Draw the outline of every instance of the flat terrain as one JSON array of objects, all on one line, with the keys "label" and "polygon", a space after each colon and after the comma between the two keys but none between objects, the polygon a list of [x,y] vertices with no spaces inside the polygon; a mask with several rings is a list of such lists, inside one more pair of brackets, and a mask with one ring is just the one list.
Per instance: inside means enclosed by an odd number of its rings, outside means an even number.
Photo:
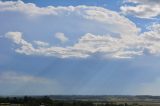
[{"label": "flat terrain", "polygon": [[24,96],[0,97],[0,106],[160,106],[160,97],[158,96],[99,96],[75,95],[70,96],[62,95],[54,95],[52,96]]}]

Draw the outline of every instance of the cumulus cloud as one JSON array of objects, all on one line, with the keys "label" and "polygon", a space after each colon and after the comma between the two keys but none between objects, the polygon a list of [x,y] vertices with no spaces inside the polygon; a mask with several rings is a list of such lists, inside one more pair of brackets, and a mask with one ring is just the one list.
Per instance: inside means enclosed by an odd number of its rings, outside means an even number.
[{"label": "cumulus cloud", "polygon": [[160,53],[160,43],[159,45],[160,37],[159,38],[160,30],[160,24],[154,24],[148,28],[150,30],[147,32],[145,32],[139,35],[131,36],[111,37],[113,36],[107,35],[96,35],[89,33],[88,33],[84,35],[79,39],[77,43],[73,44],[72,46],[68,46],[64,47],[59,46],[41,47],[41,45],[40,44],[37,48],[33,46],[33,45],[22,38],[22,33],[20,32],[10,32],[6,33],[6,37],[10,39],[15,43],[19,45],[21,47],[16,49],[16,52],[29,55],[40,55],[51,56],[55,56],[63,58],[76,57],[81,58],[85,58],[91,56],[95,54],[100,54],[105,57],[120,58],[130,58],[139,55],[143,55],[144,51],[145,50],[146,50],[151,54],[159,55]]},{"label": "cumulus cloud", "polygon": [[31,54],[33,54],[31,53],[35,50],[34,49],[31,43],[29,43],[22,38],[22,33],[20,32],[9,32],[5,34],[5,37],[12,40],[13,42],[21,46],[21,48],[20,49],[16,49],[16,52],[23,53],[24,51],[28,51],[24,53],[28,55]]},{"label": "cumulus cloud", "polygon": [[34,41],[34,43],[38,46],[42,47],[45,46],[49,46],[49,43],[40,41]]},{"label": "cumulus cloud", "polygon": [[[140,29],[131,21],[118,13],[104,8],[92,6],[80,6],[72,7],[74,6],[64,7],[55,7],[51,6],[47,7],[39,7],[34,4],[30,3],[23,3],[22,1],[14,2],[8,1],[10,2],[0,2],[0,12],[9,12],[8,14],[15,12],[27,15],[25,16],[19,15],[20,19],[26,19],[26,17],[38,17],[36,21],[32,18],[26,21],[31,21],[30,25],[35,25],[31,23],[38,21],[37,27],[42,29],[37,31],[51,29],[64,30],[64,31],[69,30],[69,32],[75,30],[75,32],[79,31],[80,35],[76,37],[72,35],[71,39],[67,42],[68,38],[64,34],[64,32],[56,33],[54,36],[62,42],[66,42],[64,46],[57,46],[57,44],[50,42],[36,41],[38,40],[34,40],[40,36],[34,36],[33,42],[28,40],[26,40],[25,36],[33,37],[33,35],[26,35],[21,32],[9,32],[4,35],[20,47],[14,48],[17,53],[29,55],[52,56],[63,58],[68,58],[72,57],[81,58],[86,58],[91,56],[98,55],[97,54],[103,57],[116,58],[131,58],[135,56],[143,55],[146,50],[152,54],[159,54],[158,36],[159,34],[159,24],[155,24],[148,30],[150,31],[139,34]],[[45,18],[49,15],[50,22],[47,21],[47,28],[43,28],[44,24],[41,19]],[[53,24],[57,21],[56,27],[48,27],[53,20]],[[76,25],[70,29],[69,26]],[[43,39],[47,36],[45,35],[40,39]],[[100,32],[97,31],[97,28],[100,28]],[[18,30],[20,27],[14,26],[14,28],[17,27]],[[103,34],[99,34],[102,30]],[[62,26],[58,28],[58,25]],[[46,38],[50,40],[50,37]],[[26,9],[26,11],[21,11]],[[25,26],[26,23],[22,25]],[[154,39],[149,39],[152,37]],[[74,41],[70,43],[69,41]],[[94,28],[92,27],[97,26]],[[65,15],[65,20],[64,18]],[[55,31],[58,32],[60,31]]]},{"label": "cumulus cloud", "polygon": [[5,34],[5,37],[11,39],[14,43],[18,44],[23,43],[22,35],[21,32],[9,32]]},{"label": "cumulus cloud", "polygon": [[[75,47],[84,50],[85,50],[92,54],[100,53],[101,55],[105,57],[118,58],[131,58],[132,56],[141,55],[141,51],[137,51],[136,53],[136,49],[140,49],[136,45],[141,43],[141,40],[140,42],[138,37],[136,37],[132,36],[128,38],[125,38],[128,36],[124,36],[119,38],[113,37],[109,35],[94,35],[89,33],[85,35],[79,40],[79,42],[73,46]],[[128,41],[129,39],[133,41],[132,42]]]},{"label": "cumulus cloud", "polygon": [[139,3],[147,3],[156,4],[160,3],[160,0],[124,0],[124,2],[128,2]]},{"label": "cumulus cloud", "polygon": [[[7,34],[6,32],[6,37],[13,41],[15,43],[19,45],[20,47],[21,48],[17,48],[15,51],[22,54],[31,55],[39,55],[52,56],[63,57],[61,58],[70,57],[84,57],[89,56],[89,55],[80,50],[81,51],[76,50],[76,48],[70,47],[66,47],[66,48],[54,46],[48,47],[40,47],[38,46],[37,48],[33,47],[33,45],[22,38],[22,33],[20,32],[8,32]],[[18,43],[17,41],[18,38]]]},{"label": "cumulus cloud", "polygon": [[[128,19],[122,16],[118,13],[101,7],[91,6],[86,6],[82,5],[78,6],[68,6],[64,7],[60,6],[56,7],[52,6],[44,7],[39,7],[32,3],[25,3],[22,1],[12,2],[14,1],[8,1],[4,2],[0,2],[0,12],[9,12],[9,13],[13,12],[17,17],[17,14],[21,16],[21,18],[20,19],[24,17],[23,15],[26,15],[24,16],[32,18],[35,17],[41,17],[46,16],[50,17],[48,21],[51,21],[47,24],[51,27],[54,25],[49,25],[53,22],[56,23],[57,21],[56,27],[60,26],[58,25],[63,25],[59,27],[63,29],[64,28],[69,29],[70,26],[75,25],[72,29],[78,31],[79,28],[81,31],[90,30],[93,28],[92,32],[93,31],[97,29],[97,27],[94,28],[93,26],[97,26],[98,25],[101,30],[104,31],[108,31],[108,33],[121,34],[127,34],[134,35],[134,34],[139,32],[140,29],[136,27],[136,25]],[[45,23],[39,22],[40,23],[44,26],[44,24]],[[57,19],[62,19],[60,20]],[[13,26],[16,27],[18,26]]]},{"label": "cumulus cloud", "polygon": [[55,11],[51,11],[55,9],[51,7],[43,8],[38,8],[35,4],[31,3],[29,3],[25,4],[23,1],[19,0],[15,2],[13,1],[5,1],[7,2],[0,1],[0,9],[1,7],[0,11],[14,11],[12,12],[16,11],[20,12],[24,13],[23,12],[27,14],[28,15],[32,16],[37,15],[43,15],[56,14]]},{"label": "cumulus cloud", "polygon": [[158,0],[125,0],[125,3],[132,3],[136,4],[135,6],[131,5],[129,5],[121,6],[121,9],[124,14],[130,14],[140,18],[146,18],[150,19],[151,18],[155,18],[156,16],[160,16],[160,10],[159,12],[160,8],[160,1]]},{"label": "cumulus cloud", "polygon": [[58,32],[55,34],[55,38],[56,38],[62,42],[63,43],[68,41],[68,38],[63,34],[65,33]]},{"label": "cumulus cloud", "polygon": [[160,42],[160,35],[159,37],[160,33],[160,24],[153,24],[151,27],[150,25],[148,29],[150,30],[147,32],[145,32],[140,35],[145,39],[145,41],[146,47],[144,48],[147,48],[151,54],[160,55],[160,45],[159,40]]},{"label": "cumulus cloud", "polygon": [[[118,58],[130,58],[137,55],[142,55],[143,53],[144,48],[148,49],[150,52],[151,53],[155,53],[152,48],[157,49],[155,50],[159,49],[153,44],[159,43],[157,41],[153,41],[153,43],[152,44],[149,38],[149,42],[147,38],[151,32],[151,31],[143,33],[141,36],[123,36],[119,38],[114,37],[107,35],[97,35],[89,34],[91,33],[86,34],[79,39],[79,41],[72,46],[62,47],[58,46],[42,47],[44,48],[40,47],[35,48],[32,44],[22,39],[20,40],[26,42],[26,43],[21,43],[19,43],[20,46],[21,47],[16,49],[16,52],[29,55],[38,55],[51,56],[55,56],[63,58],[75,57],[80,58],[85,58],[93,55],[99,53],[103,56],[107,57]],[[13,36],[18,36],[14,34],[12,37],[9,37],[12,41],[16,43],[14,38],[16,38]],[[11,33],[15,33],[13,32],[9,32],[6,34]],[[158,27],[154,27],[155,30]],[[154,36],[157,36],[157,32],[156,35]],[[28,43],[27,44],[30,44],[28,45],[25,44]]]}]

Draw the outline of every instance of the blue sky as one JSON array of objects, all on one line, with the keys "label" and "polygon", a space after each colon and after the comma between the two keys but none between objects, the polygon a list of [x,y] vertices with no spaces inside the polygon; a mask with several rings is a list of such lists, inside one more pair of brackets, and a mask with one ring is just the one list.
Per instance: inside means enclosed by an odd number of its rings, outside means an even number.
[{"label": "blue sky", "polygon": [[1,0],[0,3],[0,78],[0,95],[43,95],[47,94],[76,95],[160,95],[159,86],[160,88],[160,42],[160,29],[160,11],[160,1],[154,0],[151,1],[147,0],[90,0],[48,0],[6,1]]}]

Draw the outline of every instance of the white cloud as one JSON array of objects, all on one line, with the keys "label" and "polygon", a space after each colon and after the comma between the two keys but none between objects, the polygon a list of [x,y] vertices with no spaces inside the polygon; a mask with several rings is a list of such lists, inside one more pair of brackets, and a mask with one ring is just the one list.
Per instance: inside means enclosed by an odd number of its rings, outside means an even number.
[{"label": "white cloud", "polygon": [[[63,57],[61,58],[70,57],[84,57],[88,56],[88,54],[82,53],[81,54],[81,49],[80,51],[76,50],[72,47],[66,47],[66,48],[54,46],[50,47],[43,47],[43,48],[38,46],[37,48],[33,47],[33,45],[32,44],[28,42],[23,39],[22,38],[22,33],[20,32],[8,32],[7,34],[6,32],[6,37],[12,40],[12,41],[20,46],[20,48],[17,48],[15,51],[22,54],[31,55],[39,55],[52,56]],[[18,43],[17,41],[18,38]],[[20,37],[17,37],[18,36]]]},{"label": "white cloud", "polygon": [[[48,25],[54,21],[56,22],[59,21],[59,24],[55,25],[58,27],[59,25],[63,25],[59,27],[68,29],[70,25],[75,24],[76,27],[73,27],[72,31],[73,30],[89,30],[93,27],[94,29],[93,30],[93,31],[97,29],[97,27],[95,27],[95,28],[92,26],[96,26],[98,25],[101,30],[104,29],[104,31],[107,31],[111,33],[118,34],[128,34],[133,35],[139,32],[140,29],[136,27],[136,25],[128,19],[122,16],[118,13],[101,7],[91,6],[86,6],[82,5],[78,6],[70,6],[64,7],[60,6],[56,7],[52,6],[44,7],[39,7],[32,3],[24,3],[21,1],[14,2],[12,1],[8,1],[4,2],[0,2],[0,12],[13,12],[17,16],[18,12],[22,19],[23,15],[26,15],[26,17],[40,17],[47,16],[52,17],[47,21],[51,21]],[[56,18],[53,17],[58,17],[58,19]],[[81,26],[80,28],[77,26]],[[43,23],[42,22],[38,22],[41,23]],[[43,25],[45,23],[41,24]],[[60,19],[62,20],[57,20]],[[65,23],[60,23],[63,22]]]},{"label": "white cloud", "polygon": [[109,35],[95,35],[91,34],[87,33],[89,34],[84,35],[74,47],[84,49],[87,51],[91,50],[90,51],[92,54],[97,53],[102,53],[102,55],[113,58],[130,58],[137,55],[142,55],[141,50],[139,46],[141,46],[142,42],[141,38],[140,38],[136,36],[122,36],[119,38],[113,37]]},{"label": "white cloud", "polygon": [[19,74],[15,72],[9,71],[10,72],[6,72],[0,73],[0,83],[5,83],[3,82],[8,83],[16,84],[17,82],[17,84],[20,83],[48,83],[51,81],[49,80],[44,78],[32,76],[30,75]]},{"label": "white cloud", "polygon": [[46,42],[38,41],[34,41],[34,43],[38,46],[42,47],[47,46],[48,46],[50,45]]},{"label": "white cloud", "polygon": [[128,2],[139,3],[145,3],[148,4],[146,3],[155,4],[159,4],[160,2],[160,0],[124,0],[124,2]]},{"label": "white cloud", "polygon": [[68,38],[63,34],[65,33],[58,32],[55,34],[55,38],[56,38],[62,42],[63,43],[68,41]]},{"label": "white cloud", "polygon": [[[147,32],[140,34],[140,29],[131,21],[118,13],[104,8],[92,6],[82,6],[56,7],[52,6],[46,7],[39,7],[31,3],[24,3],[21,1],[18,2],[0,2],[0,12],[8,12],[8,14],[13,15],[12,12],[20,13],[19,17],[22,21],[27,19],[25,17],[36,17],[36,20],[32,19],[27,20],[31,25],[35,25],[34,27],[30,28],[27,23],[24,23],[23,26],[27,25],[26,26],[25,32],[31,32],[36,33],[31,29],[37,28],[39,33],[42,30],[43,35],[45,31],[47,34],[49,29],[54,30],[56,29],[55,36],[58,39],[62,42],[66,42],[64,46],[56,46],[59,45],[54,42],[49,42],[37,41],[34,39],[41,37],[41,39],[50,40],[51,37],[46,38],[46,35],[37,36],[34,34],[36,36],[29,35],[28,33],[23,35],[23,38],[21,32],[8,32],[5,36],[10,39],[16,44],[20,46],[14,50],[21,54],[31,55],[54,56],[62,58],[76,57],[77,58],[85,58],[90,56],[99,55],[103,57],[116,58],[131,58],[135,56],[143,55],[145,50],[149,51],[149,53],[154,54],[159,54],[159,45],[157,41],[157,37],[159,34],[158,28],[158,24],[154,25],[154,27]],[[73,31],[77,32],[76,34],[69,37],[64,35],[63,31],[67,31],[71,33]],[[15,24],[14,29],[19,29],[22,27],[17,27],[18,19]],[[154,39],[148,39],[152,34],[150,33],[154,33]],[[33,38],[33,44],[27,39],[25,38],[29,38]],[[52,29],[53,24],[56,24]],[[56,33],[56,32],[62,31],[60,33]],[[66,41],[70,38],[67,43]],[[34,23],[38,22],[38,24]],[[25,11],[23,10],[28,9]],[[31,37],[24,37],[29,36]],[[47,25],[44,24],[47,23]]]},{"label": "white cloud", "polygon": [[[51,56],[55,56],[63,58],[76,57],[81,58],[85,58],[93,55],[99,53],[103,56],[105,56],[113,58],[130,58],[133,56],[138,55],[142,55],[142,50],[139,48],[143,48],[141,46],[142,42],[140,38],[138,37],[131,37],[130,36],[130,41],[126,41],[129,39],[124,36],[120,38],[117,38],[105,35],[106,36],[99,35],[95,35],[88,33],[80,38],[78,42],[72,46],[62,47],[57,46],[45,47],[41,48],[39,47],[35,48],[32,44],[28,46],[29,45],[20,45],[20,48],[18,48],[17,47],[16,52],[29,55],[40,55]],[[11,39],[14,41],[11,37],[10,39]],[[21,41],[25,41],[25,42],[27,41],[23,40]],[[29,44],[31,43],[26,42]]]},{"label": "white cloud", "polygon": [[142,33],[141,35],[145,40],[146,47],[144,48],[147,48],[151,54],[160,55],[160,42],[159,44],[160,40],[160,35],[159,37],[160,33],[160,24],[153,24],[153,25],[149,27],[150,31]]},{"label": "white cloud", "polygon": [[143,18],[153,18],[157,16],[160,16],[160,10],[159,12],[160,8],[160,1],[158,0],[125,0],[125,3],[134,3],[137,5],[133,6],[129,5],[121,6],[121,9],[123,13],[128,14],[135,15],[136,17]]},{"label": "white cloud", "polygon": [[[64,58],[75,57],[80,58],[84,58],[95,55],[96,54],[100,54],[100,56],[114,58],[131,58],[135,56],[142,55],[143,55],[145,50],[146,50],[151,54],[156,55],[160,55],[160,45],[159,40],[160,42],[160,37],[158,36],[160,33],[160,26],[159,24],[155,24],[149,27],[150,30],[139,35],[131,36],[127,36],[113,37],[109,35],[94,35],[90,33],[88,33],[84,35],[79,39],[77,43],[76,43],[71,46],[62,47],[60,46],[40,47],[39,46],[36,48],[30,43],[22,39],[22,33],[15,32],[9,32],[5,35],[9,35],[7,37],[17,44],[20,45],[20,48],[18,48],[17,47],[16,52],[23,54],[32,55],[57,56],[56,57]],[[16,33],[17,35],[18,33],[19,37],[17,37]]]},{"label": "white cloud", "polygon": [[0,11],[14,11],[12,12],[17,11],[24,13],[23,12],[31,16],[38,15],[42,15],[57,14],[53,11],[54,9],[55,8],[49,7],[45,8],[47,9],[43,8],[38,8],[35,4],[31,3],[27,3],[27,4],[22,1],[16,1],[18,2],[10,1],[5,1],[7,2],[0,1],[0,9],[1,7]]},{"label": "white cloud", "polygon": [[20,32],[9,32],[5,34],[5,37],[10,39],[15,43],[19,45],[20,45],[22,50],[18,49],[17,48],[16,52],[23,53],[24,51],[28,51],[24,53],[27,55],[32,54],[33,51],[35,51],[31,43],[29,43],[22,38],[22,33]]},{"label": "white cloud", "polygon": [[5,34],[5,38],[6,37],[13,40],[14,43],[19,44],[23,42],[22,36],[21,32],[9,32]]},{"label": "white cloud", "polygon": [[[87,10],[86,11],[84,17],[86,17],[86,18],[91,20],[98,21],[107,25],[109,25],[108,28],[109,26],[109,30],[115,33],[119,32],[118,33],[120,34],[133,35],[138,33],[140,29],[136,27],[136,25],[128,19],[120,15],[119,14],[119,13],[112,11],[102,8],[98,7],[95,7],[95,8]],[[130,30],[126,30],[127,27],[132,29],[133,30],[128,29]],[[113,28],[112,26],[113,24]]]}]

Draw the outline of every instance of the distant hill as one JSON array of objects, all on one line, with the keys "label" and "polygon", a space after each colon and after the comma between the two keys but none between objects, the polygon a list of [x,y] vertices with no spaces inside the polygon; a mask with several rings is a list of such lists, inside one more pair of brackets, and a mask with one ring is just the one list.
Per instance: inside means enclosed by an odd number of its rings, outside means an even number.
[{"label": "distant hill", "polygon": [[48,97],[52,98],[50,99],[57,100],[79,100],[88,101],[86,100],[95,101],[151,101],[160,102],[160,96],[156,96],[144,95],[135,96],[125,95],[52,95]]}]

